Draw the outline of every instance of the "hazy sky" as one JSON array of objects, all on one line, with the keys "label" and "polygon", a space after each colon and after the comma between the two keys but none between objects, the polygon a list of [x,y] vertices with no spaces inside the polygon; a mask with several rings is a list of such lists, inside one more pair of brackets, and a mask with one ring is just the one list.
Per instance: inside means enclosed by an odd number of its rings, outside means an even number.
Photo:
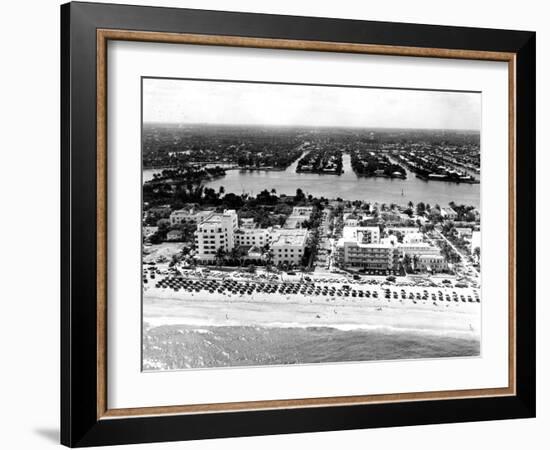
[{"label": "hazy sky", "polygon": [[143,117],[145,122],[228,124],[272,125],[340,126],[359,127],[420,128],[462,129],[480,130],[481,93],[468,93],[362,88],[290,85],[182,80],[143,79]]}]

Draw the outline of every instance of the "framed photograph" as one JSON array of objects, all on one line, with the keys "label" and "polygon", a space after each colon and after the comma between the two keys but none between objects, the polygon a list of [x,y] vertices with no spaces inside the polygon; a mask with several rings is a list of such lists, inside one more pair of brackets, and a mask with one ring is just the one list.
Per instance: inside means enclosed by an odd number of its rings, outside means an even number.
[{"label": "framed photograph", "polygon": [[62,214],[61,441],[70,447],[535,417],[535,33],[530,32],[69,2],[61,7]]}]

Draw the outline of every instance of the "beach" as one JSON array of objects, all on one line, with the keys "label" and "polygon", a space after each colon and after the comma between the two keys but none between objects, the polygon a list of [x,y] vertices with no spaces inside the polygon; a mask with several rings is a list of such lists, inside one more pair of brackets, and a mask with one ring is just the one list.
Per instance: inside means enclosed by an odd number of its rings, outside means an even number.
[{"label": "beach", "polygon": [[299,295],[287,296],[276,294],[222,296],[205,292],[195,293],[185,292],[175,293],[158,289],[165,292],[146,292],[143,301],[143,320],[152,326],[169,325],[228,326],[303,327],[327,326],[343,330],[360,329],[381,329],[411,331],[458,336],[479,336],[480,305],[476,303],[417,301],[416,304],[408,300],[367,299],[326,297],[314,297]]},{"label": "beach", "polygon": [[[442,288],[384,285],[353,286],[376,294],[378,298],[342,297],[323,295],[286,295],[278,293],[228,294],[188,291],[175,292],[170,289],[152,287],[145,290],[143,300],[144,347],[144,369],[151,370],[225,366],[373,360],[388,359],[469,356],[479,355],[481,304],[476,302],[445,300],[431,300],[431,295],[441,291],[471,293],[472,289]],[[427,292],[429,300],[409,299],[410,294],[418,295]],[[407,299],[393,298],[393,293],[406,292]],[[321,347],[326,350],[316,352],[312,349]],[[389,289],[391,299],[385,298]],[[328,287],[338,283],[327,283]]]}]

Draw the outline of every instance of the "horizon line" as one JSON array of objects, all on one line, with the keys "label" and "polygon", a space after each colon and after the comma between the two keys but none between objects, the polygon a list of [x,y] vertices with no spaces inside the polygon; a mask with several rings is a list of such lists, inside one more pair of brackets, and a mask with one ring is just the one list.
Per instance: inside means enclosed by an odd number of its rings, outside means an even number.
[{"label": "horizon line", "polygon": [[463,128],[442,128],[416,127],[412,128],[404,127],[363,126],[341,125],[310,125],[300,124],[296,125],[280,124],[260,124],[238,123],[225,123],[221,124],[217,123],[211,123],[191,122],[187,123],[177,122],[143,121],[142,125],[163,125],[206,126],[233,127],[253,127],[276,128],[310,128],[314,129],[319,128],[340,128],[358,130],[392,130],[423,131],[451,131],[474,132],[480,133],[481,129]]}]

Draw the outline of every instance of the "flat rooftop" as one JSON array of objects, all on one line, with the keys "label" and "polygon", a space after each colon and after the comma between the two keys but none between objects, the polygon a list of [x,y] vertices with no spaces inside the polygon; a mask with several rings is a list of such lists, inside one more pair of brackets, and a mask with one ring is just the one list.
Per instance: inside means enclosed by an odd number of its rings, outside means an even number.
[{"label": "flat rooftop", "polygon": [[281,235],[273,242],[272,247],[287,246],[304,246],[306,242],[307,237],[303,235]]},{"label": "flat rooftop", "polygon": [[305,245],[307,239],[308,233],[307,229],[280,229],[273,232],[273,242],[272,246],[281,246],[285,245],[294,246],[301,246]]},{"label": "flat rooftop", "polygon": [[399,244],[400,247],[404,247],[421,248],[432,248],[433,246],[428,243],[424,242],[415,242],[411,243],[403,243]]}]

